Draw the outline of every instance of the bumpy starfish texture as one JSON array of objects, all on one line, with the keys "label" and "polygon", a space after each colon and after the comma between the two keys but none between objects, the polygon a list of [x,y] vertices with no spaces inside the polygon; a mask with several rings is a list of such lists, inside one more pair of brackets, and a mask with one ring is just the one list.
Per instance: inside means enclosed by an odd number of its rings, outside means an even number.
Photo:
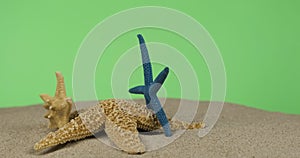
[{"label": "bumpy starfish texture", "polygon": [[[162,128],[156,116],[153,111],[147,108],[146,105],[141,105],[131,101],[115,99],[109,99],[107,100],[101,101],[95,106],[90,107],[66,124],[61,128],[54,132],[51,132],[45,137],[35,144],[34,149],[39,150],[54,146],[59,144],[63,144],[69,141],[81,139],[90,136],[97,132],[104,129],[109,138],[113,141],[114,144],[122,150],[128,153],[133,154],[140,153],[144,153],[146,149],[144,145],[139,138],[139,134],[137,129],[141,129],[145,131],[150,131]],[[191,123],[191,124],[177,120],[170,120],[170,124],[172,129],[198,129],[204,127],[204,123],[200,122]]]},{"label": "bumpy starfish texture", "polygon": [[144,84],[146,85],[135,87],[129,90],[130,93],[139,94],[143,94],[146,101],[146,104],[148,108],[154,111],[157,116],[157,117],[165,132],[165,135],[169,137],[170,136],[172,135],[168,120],[164,111],[157,96],[157,92],[161,87],[165,80],[169,72],[169,68],[167,67],[158,75],[154,81],[153,82],[152,69],[148,51],[143,36],[139,34],[138,37],[140,45],[140,50],[141,50],[143,66],[144,74]]},{"label": "bumpy starfish texture", "polygon": [[41,98],[45,103],[43,107],[49,111],[43,116],[48,119],[49,119],[50,122],[48,127],[52,129],[56,129],[62,127],[67,123],[70,121],[70,115],[72,108],[73,103],[71,99],[66,97],[66,92],[65,88],[64,79],[61,73],[60,72],[56,72],[57,83],[56,92],[54,97],[52,97],[47,94],[41,94],[40,96]]}]

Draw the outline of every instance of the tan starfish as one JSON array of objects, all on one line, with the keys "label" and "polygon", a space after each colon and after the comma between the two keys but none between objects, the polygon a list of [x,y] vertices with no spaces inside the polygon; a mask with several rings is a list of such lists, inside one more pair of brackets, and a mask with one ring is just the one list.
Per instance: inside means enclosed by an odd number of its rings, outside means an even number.
[{"label": "tan starfish", "polygon": [[[55,132],[51,132],[45,137],[35,144],[34,149],[39,150],[43,149],[60,144],[63,144],[69,141],[81,139],[93,135],[93,133],[98,132],[103,129],[104,129],[109,138],[113,141],[115,145],[125,152],[133,154],[145,152],[145,146],[141,141],[139,137],[138,129],[142,129],[146,131],[156,130],[161,128],[160,124],[153,111],[148,109],[145,105],[141,105],[131,101],[116,99],[110,99],[101,101],[95,106],[91,107],[87,109]],[[200,122],[191,123],[191,124],[177,120],[173,120],[169,119],[170,123],[172,129],[198,129],[204,127],[204,123]]]},{"label": "tan starfish", "polygon": [[44,108],[48,110],[44,117],[48,119],[49,119],[50,122],[48,127],[52,129],[55,129],[63,127],[64,125],[70,121],[70,115],[73,103],[71,99],[72,98],[67,98],[66,93],[64,81],[64,79],[61,73],[60,72],[56,72],[57,83],[56,92],[54,97],[52,97],[47,94],[42,94],[40,95],[41,99],[45,102],[44,107]]}]

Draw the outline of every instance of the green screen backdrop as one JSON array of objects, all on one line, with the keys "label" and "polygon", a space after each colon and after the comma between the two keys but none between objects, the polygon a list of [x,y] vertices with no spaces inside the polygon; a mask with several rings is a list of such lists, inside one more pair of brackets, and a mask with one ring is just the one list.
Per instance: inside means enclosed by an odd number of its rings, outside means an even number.
[{"label": "green screen backdrop", "polygon": [[[262,109],[287,113],[300,114],[300,82],[300,54],[300,22],[299,18],[300,12],[300,2],[295,0],[279,1],[269,0],[261,1],[257,0],[249,1],[232,0],[224,1],[211,1],[153,0],[149,1],[139,0],[117,1],[60,1],[56,0],[48,1],[33,0],[23,1],[0,1],[0,88],[0,107],[8,107],[23,106],[42,103],[39,94],[43,93],[54,94],[56,82],[54,72],[61,71],[65,77],[68,96],[72,96],[72,78],[73,64],[79,47],[84,38],[93,27],[106,18],[120,11],[135,7],[146,6],[159,6],[171,8],[188,14],[204,26],[211,35],[220,50],[226,68],[227,84],[226,101]],[[197,73],[201,87],[201,100],[209,100],[211,91],[210,78],[205,63],[195,48],[187,41],[175,34],[164,30],[144,28],[125,33],[112,42],[105,51],[103,57],[99,62],[96,74],[96,85],[101,93],[100,99],[113,97],[110,85],[105,83],[110,83],[109,74],[118,58],[126,50],[137,45],[136,33],[142,33],[147,41],[166,43],[183,52],[193,66],[198,67]],[[178,98],[181,94],[174,88],[178,81],[171,71],[165,86],[168,91],[168,97]],[[142,83],[142,69],[138,68],[132,75],[130,85],[138,85]],[[164,67],[161,65],[154,65],[154,73],[156,74]],[[138,55],[136,60],[141,60]]]}]

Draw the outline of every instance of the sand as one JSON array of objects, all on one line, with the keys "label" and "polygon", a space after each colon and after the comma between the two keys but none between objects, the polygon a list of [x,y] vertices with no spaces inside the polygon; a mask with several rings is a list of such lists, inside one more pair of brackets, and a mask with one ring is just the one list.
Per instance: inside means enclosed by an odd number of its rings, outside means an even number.
[{"label": "sand", "polygon": [[[72,142],[38,152],[33,151],[33,145],[49,132],[47,128],[48,120],[42,117],[46,111],[41,105],[37,105],[24,107],[0,109],[0,143],[0,157],[68,157],[206,157],[279,157],[300,157],[300,115],[291,115],[264,111],[230,103],[225,103],[222,113],[217,123],[208,135],[202,138],[197,137],[198,130],[187,131],[173,142],[166,146],[157,150],[147,152],[141,155],[128,155],[128,154],[106,145],[104,143],[93,137],[75,142]],[[165,105],[165,109],[169,115],[175,114],[178,106],[178,99],[168,99]],[[197,114],[194,120],[201,121],[207,109],[208,102],[200,102]],[[186,104],[192,104],[194,101],[186,101]],[[106,136],[104,132],[103,136],[104,140]]]}]

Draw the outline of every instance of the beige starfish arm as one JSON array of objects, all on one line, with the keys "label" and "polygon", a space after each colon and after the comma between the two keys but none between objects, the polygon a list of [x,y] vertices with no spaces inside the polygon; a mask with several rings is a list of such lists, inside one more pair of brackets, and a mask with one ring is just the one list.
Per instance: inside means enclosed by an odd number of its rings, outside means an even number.
[{"label": "beige starfish arm", "polygon": [[[190,123],[174,119],[169,119],[169,122],[172,130],[190,129],[198,129],[206,127],[204,126],[206,125],[202,122],[194,122]],[[162,128],[157,118],[153,115],[154,116],[147,118],[149,119],[143,120],[137,120],[137,127],[138,129],[142,129],[144,131],[152,131],[157,129],[161,129]]]},{"label": "beige starfish arm", "polygon": [[132,101],[117,99],[116,102],[119,108],[119,110],[129,115],[137,120],[137,128],[146,131],[150,131],[158,129],[161,127],[159,122],[158,121],[158,120],[154,114],[153,111],[147,108],[146,105],[138,104]]},{"label": "beige starfish arm", "polygon": [[95,106],[90,108],[84,112],[79,114],[80,115],[66,124],[61,128],[54,132],[50,132],[49,134],[34,145],[34,150],[39,150],[54,146],[59,144],[63,144],[69,141],[81,139],[93,135],[92,131],[93,132],[100,129],[103,124],[105,120],[103,113],[102,114],[101,109],[99,106]]},{"label": "beige starfish arm", "polygon": [[59,106],[60,110],[68,111],[68,113],[69,115],[71,111],[74,103],[73,102],[71,98],[65,98],[65,103],[63,103],[60,107]]},{"label": "beige starfish arm", "polygon": [[170,125],[172,130],[188,129],[198,129],[203,128],[205,127],[205,123],[203,122],[194,122],[190,123],[178,120],[173,118],[172,120],[169,120]]},{"label": "beige starfish arm", "polygon": [[85,126],[80,118],[81,117],[78,117],[74,119],[61,128],[54,132],[50,132],[47,136],[42,139],[37,143],[34,145],[34,149],[37,150],[39,150],[54,146],[59,144],[63,144],[67,142],[72,140],[76,140],[84,138],[92,135],[92,134]]},{"label": "beige starfish arm", "polygon": [[59,72],[56,72],[56,77],[57,81],[56,92],[55,96],[61,98],[67,97],[66,96],[66,92],[65,88],[64,79],[63,75]]},{"label": "beige starfish arm", "polygon": [[45,102],[44,107],[44,108],[49,109],[49,107],[51,104],[53,98],[47,94],[40,94],[40,98]]},{"label": "beige starfish arm", "polygon": [[133,120],[124,117],[124,119],[123,121],[127,123],[122,126],[121,126],[114,122],[108,119],[106,120],[105,125],[105,131],[108,136],[113,143],[122,150],[130,154],[134,154],[143,153],[145,152],[145,148],[144,144],[140,140],[138,132],[136,128],[136,124]]}]

